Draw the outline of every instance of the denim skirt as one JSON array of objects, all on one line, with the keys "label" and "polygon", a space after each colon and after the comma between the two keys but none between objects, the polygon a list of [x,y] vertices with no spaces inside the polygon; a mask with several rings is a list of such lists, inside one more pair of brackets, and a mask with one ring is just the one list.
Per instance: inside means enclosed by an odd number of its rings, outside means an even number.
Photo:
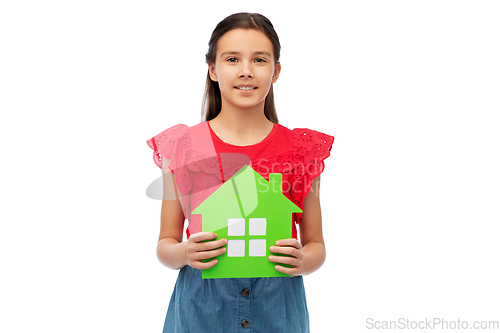
[{"label": "denim skirt", "polygon": [[304,333],[309,332],[309,318],[303,281],[302,277],[240,278],[214,279],[202,279],[201,270],[186,266],[180,270],[169,305],[164,326],[163,333],[212,333],[241,332]]}]

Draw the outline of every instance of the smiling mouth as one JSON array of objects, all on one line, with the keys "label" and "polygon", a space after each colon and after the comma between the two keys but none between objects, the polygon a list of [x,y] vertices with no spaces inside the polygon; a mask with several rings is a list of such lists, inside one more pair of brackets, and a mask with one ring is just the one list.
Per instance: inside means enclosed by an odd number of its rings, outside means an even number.
[{"label": "smiling mouth", "polygon": [[233,87],[237,89],[246,91],[253,90],[257,89],[257,87]]}]

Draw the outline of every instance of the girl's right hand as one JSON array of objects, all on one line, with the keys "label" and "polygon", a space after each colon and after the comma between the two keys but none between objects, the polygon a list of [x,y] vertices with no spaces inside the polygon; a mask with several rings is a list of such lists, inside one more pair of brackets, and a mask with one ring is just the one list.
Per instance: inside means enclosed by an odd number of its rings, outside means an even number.
[{"label": "girl's right hand", "polygon": [[186,263],[191,267],[203,270],[213,267],[217,264],[218,260],[216,259],[206,262],[201,261],[204,259],[209,259],[224,254],[226,250],[227,239],[222,239],[215,241],[209,241],[203,242],[206,240],[216,239],[217,235],[212,232],[200,232],[190,236],[185,245],[185,253]]}]

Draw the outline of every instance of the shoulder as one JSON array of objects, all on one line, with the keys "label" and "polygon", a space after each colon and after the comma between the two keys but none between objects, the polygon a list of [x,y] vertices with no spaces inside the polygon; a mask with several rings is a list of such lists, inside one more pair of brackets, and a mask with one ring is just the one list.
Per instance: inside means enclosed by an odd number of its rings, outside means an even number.
[{"label": "shoulder", "polygon": [[313,143],[319,145],[317,146],[324,145],[331,145],[334,140],[334,136],[325,133],[310,129],[306,128],[295,128],[292,130],[295,143],[304,144]]},{"label": "shoulder", "polygon": [[162,169],[164,158],[171,160],[182,155],[188,146],[190,146],[190,130],[198,125],[190,126],[183,124],[177,124],[164,130],[145,141],[153,151],[153,157],[155,164]]},{"label": "shoulder", "polygon": [[151,138],[147,140],[147,144],[153,149],[165,146],[167,142],[170,142],[185,134],[188,126],[184,124],[177,124],[162,131]]},{"label": "shoulder", "polygon": [[334,141],[334,136],[321,132],[307,128],[296,128],[290,129],[282,125],[278,125],[278,135],[286,140],[290,143],[295,154],[299,156],[304,156],[308,155],[326,158],[331,148]]},{"label": "shoulder", "polygon": [[278,133],[289,137],[293,137],[294,140],[305,141],[303,140],[309,141],[311,140],[318,141],[334,142],[334,136],[318,131],[312,129],[306,128],[295,128],[291,129],[281,124],[277,124],[278,130],[277,128]]},{"label": "shoulder", "polygon": [[210,146],[207,147],[207,142],[210,142],[210,135],[208,126],[206,122],[200,122],[200,123],[190,126],[183,124],[177,124],[166,129],[157,134],[146,141],[149,147],[154,150],[153,157],[156,164],[160,169],[163,165],[163,158],[170,160],[173,165],[177,165],[181,163],[185,163],[189,158],[193,147],[197,150],[206,151],[210,150]]},{"label": "shoulder", "polygon": [[206,122],[202,122],[195,125],[190,126],[183,124],[178,124],[168,128],[162,131],[148,140],[147,141],[148,145],[153,149],[155,149],[155,145],[158,147],[165,147],[177,143],[177,141],[188,138],[193,137],[198,133],[202,132],[207,131],[207,127]]}]

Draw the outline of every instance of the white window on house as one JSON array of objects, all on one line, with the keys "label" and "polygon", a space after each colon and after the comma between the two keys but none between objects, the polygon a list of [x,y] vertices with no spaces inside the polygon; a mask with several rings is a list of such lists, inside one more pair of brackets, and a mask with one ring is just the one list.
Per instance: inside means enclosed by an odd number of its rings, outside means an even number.
[{"label": "white window on house", "polygon": [[[242,239],[228,239],[227,253],[228,257],[244,257],[245,255],[246,240]],[[266,218],[249,218],[249,236],[266,236],[266,229],[267,223]],[[245,218],[233,218],[228,220],[228,236],[246,236],[245,229]],[[252,239],[247,240],[249,241],[249,247],[248,256],[266,256],[266,239]]]},{"label": "white window on house", "polygon": [[228,244],[227,251],[229,257],[244,257],[245,255],[245,240],[228,240]]},{"label": "white window on house", "polygon": [[250,218],[249,221],[249,235],[253,236],[256,235],[266,235],[266,218]]},{"label": "white window on house", "polygon": [[230,218],[232,219],[228,219],[228,236],[244,236],[245,234],[245,219],[243,218]]},{"label": "white window on house", "polygon": [[249,256],[265,256],[266,254],[266,240],[264,239],[250,239],[249,242]]}]

